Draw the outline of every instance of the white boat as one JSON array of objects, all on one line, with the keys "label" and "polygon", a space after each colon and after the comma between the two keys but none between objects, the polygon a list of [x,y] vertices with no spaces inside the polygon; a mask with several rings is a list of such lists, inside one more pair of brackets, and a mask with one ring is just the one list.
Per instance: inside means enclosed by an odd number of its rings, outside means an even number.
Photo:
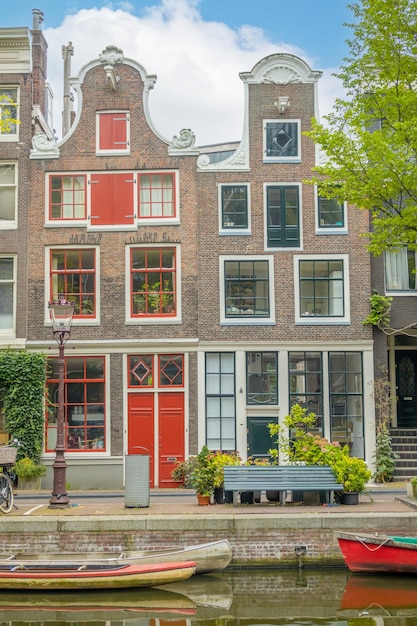
[{"label": "white boat", "polygon": [[51,553],[16,553],[0,557],[0,567],[6,563],[15,562],[22,566],[29,566],[35,563],[54,563],[58,562],[67,564],[94,565],[129,564],[134,565],[167,563],[187,561],[195,561],[197,574],[211,573],[225,569],[230,564],[232,557],[232,551],[229,541],[225,539],[218,541],[183,547],[179,547],[160,550],[124,551],[120,553],[108,552],[79,552],[67,553],[63,552]]}]

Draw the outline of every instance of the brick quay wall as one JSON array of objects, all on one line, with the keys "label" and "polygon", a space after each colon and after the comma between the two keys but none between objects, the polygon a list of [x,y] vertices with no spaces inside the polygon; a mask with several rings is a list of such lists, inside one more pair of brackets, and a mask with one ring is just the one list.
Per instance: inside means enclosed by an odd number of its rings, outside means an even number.
[{"label": "brick quay wall", "polygon": [[417,517],[415,513],[380,513],[376,515],[360,513],[333,513],[329,515],[324,513],[272,515],[254,514],[205,516],[165,515],[82,516],[0,517],[0,553],[12,554],[16,552],[78,552],[117,551],[147,549],[159,549],[175,546],[183,546],[228,538],[233,548],[232,566],[238,568],[264,566],[278,567],[299,566],[300,558],[304,566],[330,566],[343,565],[335,534],[337,530],[360,532],[376,532],[400,535],[417,535]]}]

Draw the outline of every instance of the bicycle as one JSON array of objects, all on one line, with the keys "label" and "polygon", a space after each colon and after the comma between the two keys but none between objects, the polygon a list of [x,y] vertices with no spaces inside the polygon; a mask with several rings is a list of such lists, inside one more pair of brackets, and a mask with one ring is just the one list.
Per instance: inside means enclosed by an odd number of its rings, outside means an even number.
[{"label": "bicycle", "polygon": [[0,474],[0,510],[6,514],[12,510],[14,503],[14,495],[13,488],[16,484],[16,476],[12,470],[16,460],[17,448],[10,445],[0,446],[0,466],[3,470]]}]

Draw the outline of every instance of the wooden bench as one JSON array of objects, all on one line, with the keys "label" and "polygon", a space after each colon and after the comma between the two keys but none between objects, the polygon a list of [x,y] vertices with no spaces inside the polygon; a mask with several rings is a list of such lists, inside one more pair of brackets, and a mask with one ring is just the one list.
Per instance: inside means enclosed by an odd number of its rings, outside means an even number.
[{"label": "wooden bench", "polygon": [[343,491],[343,484],[337,483],[336,476],[329,466],[310,465],[298,466],[273,465],[269,466],[261,466],[252,465],[248,466],[224,466],[224,491],[233,491],[233,505],[237,506],[238,494],[246,491],[271,490],[280,492],[280,502],[284,506],[288,491],[326,491],[326,503],[332,503],[334,498],[334,491]]}]

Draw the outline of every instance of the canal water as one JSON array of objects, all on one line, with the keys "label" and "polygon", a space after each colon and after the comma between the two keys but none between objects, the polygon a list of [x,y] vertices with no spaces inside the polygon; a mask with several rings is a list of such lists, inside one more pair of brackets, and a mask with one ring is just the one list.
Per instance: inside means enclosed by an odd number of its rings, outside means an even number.
[{"label": "canal water", "polygon": [[253,570],[228,570],[217,575],[194,576],[187,581],[153,589],[92,591],[57,593],[41,591],[17,592],[0,590],[0,625],[64,625],[87,624],[91,626],[328,626],[417,626],[417,577],[351,575],[344,569],[300,569],[294,570],[271,569]]}]

